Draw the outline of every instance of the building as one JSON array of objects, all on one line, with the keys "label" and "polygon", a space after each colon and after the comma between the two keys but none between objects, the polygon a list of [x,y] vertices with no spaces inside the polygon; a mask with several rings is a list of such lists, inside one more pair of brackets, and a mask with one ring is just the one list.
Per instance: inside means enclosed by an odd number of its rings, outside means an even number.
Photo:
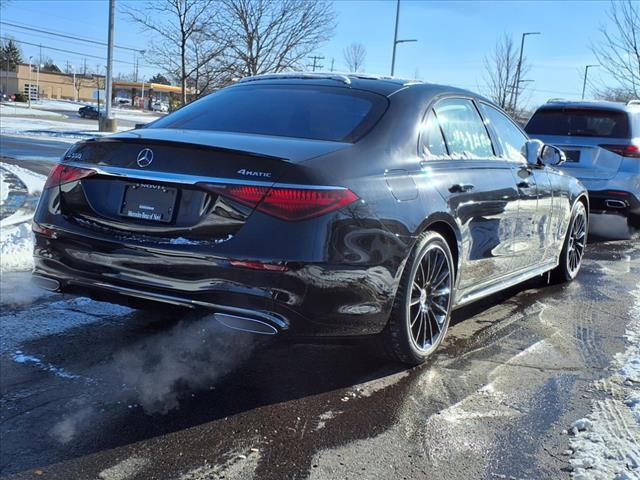
[{"label": "building", "polygon": [[[103,97],[105,85],[105,75],[86,75],[38,71],[37,65],[19,64],[16,71],[10,71],[0,70],[0,91],[10,95],[22,93],[34,100],[41,98],[50,99],[62,99],[96,103],[98,90]],[[139,82],[132,82],[114,81],[113,88],[114,102],[131,104],[139,108],[150,108],[151,102],[159,101],[168,102],[171,94],[180,94],[182,88],[178,86]],[[189,96],[194,92],[188,91]]]}]

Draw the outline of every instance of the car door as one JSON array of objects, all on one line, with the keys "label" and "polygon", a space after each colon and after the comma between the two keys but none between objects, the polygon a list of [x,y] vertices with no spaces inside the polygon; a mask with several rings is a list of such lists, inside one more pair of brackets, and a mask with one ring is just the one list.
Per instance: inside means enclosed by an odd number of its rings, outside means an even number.
[{"label": "car door", "polygon": [[523,148],[528,139],[525,133],[505,114],[491,105],[481,102],[480,109],[487,122],[500,149],[500,156],[511,162],[520,198],[518,220],[516,224],[514,244],[515,262],[520,269],[540,263],[549,256],[549,249],[552,243],[550,231],[553,206],[553,191],[548,172],[543,165],[530,165],[523,153]]},{"label": "car door", "polygon": [[[473,101],[467,98],[447,98],[437,102],[429,113],[421,140],[424,162],[438,180],[440,190],[459,223],[462,239],[462,247],[460,267],[460,288],[472,290],[510,272],[513,243],[514,223],[517,217],[519,197],[509,162],[497,158],[488,132]],[[431,152],[434,148],[440,151],[435,156]]]}]

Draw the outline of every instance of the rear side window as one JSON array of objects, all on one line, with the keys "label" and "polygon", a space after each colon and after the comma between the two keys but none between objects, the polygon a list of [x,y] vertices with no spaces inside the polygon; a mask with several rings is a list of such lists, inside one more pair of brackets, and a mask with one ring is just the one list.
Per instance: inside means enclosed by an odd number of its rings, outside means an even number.
[{"label": "rear side window", "polygon": [[388,101],[385,97],[371,92],[347,88],[306,85],[256,85],[239,86],[223,89],[181,109],[154,123],[150,128],[166,128],[230,132],[347,142],[354,142],[367,132],[381,117],[386,110]]},{"label": "rear side window", "polygon": [[503,113],[489,105],[481,103],[480,107],[484,115],[489,121],[498,138],[504,156],[509,159],[522,161],[526,162],[526,158],[523,154],[523,148],[528,139],[526,135]]},{"label": "rear side window", "polygon": [[433,158],[444,157],[448,154],[445,142],[436,116],[434,112],[430,111],[426,121],[423,125],[421,135],[421,153],[424,158]]},{"label": "rear side window", "polygon": [[627,113],[618,111],[580,108],[561,108],[543,109],[537,111],[529,121],[525,129],[528,134],[567,136],[618,138],[630,138],[629,119]]},{"label": "rear side window", "polygon": [[439,102],[434,109],[443,132],[449,153],[452,157],[467,158],[485,158],[492,157],[494,153],[489,135],[481,118],[473,103],[466,99],[446,99]]}]

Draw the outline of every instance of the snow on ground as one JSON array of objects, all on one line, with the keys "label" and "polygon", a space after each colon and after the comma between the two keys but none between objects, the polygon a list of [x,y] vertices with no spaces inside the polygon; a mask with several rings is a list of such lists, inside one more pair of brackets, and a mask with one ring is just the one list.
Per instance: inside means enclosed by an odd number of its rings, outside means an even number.
[{"label": "snow on ground", "polygon": [[587,480],[605,479],[622,480],[640,479],[640,282],[632,293],[635,299],[630,309],[631,321],[626,330],[627,349],[615,356],[614,365],[617,371],[610,377],[595,383],[594,387],[606,394],[604,399],[594,401],[592,413],[586,418],[577,420],[572,426],[572,437],[570,443],[572,451],[571,464],[573,468],[572,475],[574,479]]},{"label": "snow on ground", "polygon": [[24,117],[37,116],[42,116],[64,118],[65,116],[57,112],[43,110],[37,106],[32,105],[31,110],[27,104],[13,103],[4,103],[0,105],[0,124],[3,123],[6,116],[20,116]]},{"label": "snow on ground", "polygon": [[12,164],[0,162],[1,167],[17,176],[25,185],[30,195],[36,195],[42,192],[43,187],[46,180],[45,176],[34,172],[25,168]]},{"label": "snow on ground", "polygon": [[[65,142],[74,143],[80,140],[110,134],[107,132],[98,132],[98,125],[85,125],[76,123],[50,120],[44,119],[35,119],[12,117],[4,117],[0,123],[0,134],[25,136],[34,137],[55,137],[60,140]],[[123,131],[130,130],[131,127],[120,126],[117,131]]]},{"label": "snow on ground", "polygon": [[[30,220],[33,212],[26,212],[19,210],[12,215],[0,221],[0,272],[31,270],[33,266],[33,237]],[[0,163],[0,174],[4,170],[13,173],[25,186],[30,196],[36,196],[42,191],[46,177],[16,165],[5,163]],[[8,184],[2,182],[3,194],[4,200],[5,190],[8,197]]]},{"label": "snow on ground", "polygon": [[[4,115],[25,116],[47,116],[65,118],[59,111],[63,111],[76,114],[79,108],[84,106],[91,105],[96,106],[96,102],[76,102],[64,100],[51,100],[43,99],[37,102],[32,102],[32,106],[30,110],[27,103],[3,103],[0,107],[0,114]],[[113,111],[116,118],[137,123],[148,123],[164,115],[158,112],[142,111],[129,108],[113,107]],[[100,108],[104,108],[103,104]]]},{"label": "snow on ground", "polygon": [[33,269],[33,245],[34,247],[33,235],[30,222],[24,222],[15,226],[4,228],[0,228],[0,272],[21,271],[27,271]]},{"label": "snow on ground", "polygon": [[[83,297],[68,298],[61,295],[48,292],[32,285],[29,272],[2,274],[0,288],[0,332],[0,354],[13,352],[16,361],[34,362],[20,356],[28,353],[20,350],[20,345],[29,340],[58,334],[79,326],[97,322],[103,323],[112,317],[115,319],[134,312],[130,308],[103,302],[99,302]],[[59,295],[62,300],[32,303],[36,294],[49,297]],[[8,283],[21,285],[19,291],[9,296],[4,293],[12,287]]]},{"label": "snow on ground", "polygon": [[0,169],[0,205],[4,204],[9,194],[9,189],[10,185],[6,180],[6,175],[5,171]]}]

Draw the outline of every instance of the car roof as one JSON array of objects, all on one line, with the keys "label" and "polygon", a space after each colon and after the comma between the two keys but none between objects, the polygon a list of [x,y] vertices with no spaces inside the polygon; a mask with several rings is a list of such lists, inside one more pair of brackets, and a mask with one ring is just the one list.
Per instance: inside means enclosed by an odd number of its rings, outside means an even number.
[{"label": "car roof", "polygon": [[455,87],[428,83],[419,80],[360,73],[312,72],[282,72],[284,73],[266,74],[242,78],[236,85],[250,84],[256,82],[281,83],[285,80],[287,84],[302,84],[311,81],[317,85],[335,86],[340,84],[344,86],[373,92],[388,97],[402,90],[420,91],[433,94],[450,93],[477,98],[492,104],[493,102],[473,92]]},{"label": "car roof", "polygon": [[551,99],[545,104],[540,106],[539,109],[553,109],[574,108],[597,109],[625,112],[637,111],[640,107],[635,104],[626,104],[621,102],[601,101],[578,101],[560,100],[562,99],[555,100]]}]

